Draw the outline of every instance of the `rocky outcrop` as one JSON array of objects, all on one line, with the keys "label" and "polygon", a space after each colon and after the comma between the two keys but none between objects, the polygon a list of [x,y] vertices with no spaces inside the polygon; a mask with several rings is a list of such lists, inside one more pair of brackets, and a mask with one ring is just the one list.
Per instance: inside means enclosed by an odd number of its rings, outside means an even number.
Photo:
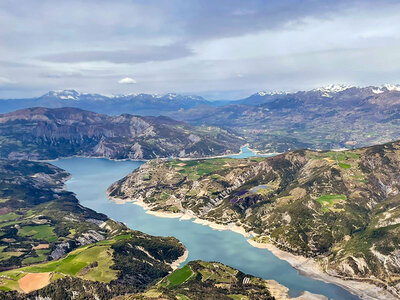
[{"label": "rocky outcrop", "polygon": [[109,116],[72,108],[49,109],[43,108],[31,108],[0,115],[0,137],[2,144],[0,151],[0,157],[15,159],[51,159],[75,155],[99,157],[104,157],[114,159],[150,159],[160,157],[195,157],[219,155],[229,153],[237,153],[244,141],[236,135],[226,130],[214,127],[196,127],[164,117],[142,117],[125,114],[118,116]]}]

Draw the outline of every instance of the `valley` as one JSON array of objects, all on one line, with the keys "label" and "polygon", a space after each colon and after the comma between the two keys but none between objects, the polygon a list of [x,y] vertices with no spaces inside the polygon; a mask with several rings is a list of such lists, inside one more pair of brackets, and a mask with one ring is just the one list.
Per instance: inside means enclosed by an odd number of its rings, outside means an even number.
[{"label": "valley", "polygon": [[[2,214],[1,227],[1,247],[0,295],[2,299],[25,299],[32,297],[69,298],[73,295],[83,298],[95,296],[105,300],[122,294],[124,299],[136,298],[149,299],[184,297],[192,298],[210,294],[217,299],[239,298],[284,299],[291,299],[288,289],[274,281],[261,279],[216,262],[210,263],[198,260],[191,262],[179,272],[187,272],[192,279],[187,280],[178,273],[169,274],[187,259],[188,253],[183,244],[176,239],[168,236],[175,231],[162,225],[156,226],[158,218],[148,215],[152,220],[147,223],[142,220],[136,220],[137,225],[129,224],[131,228],[141,228],[146,224],[160,235],[162,227],[165,231],[165,237],[153,236],[130,229],[125,225],[83,206],[92,203],[99,205],[96,210],[103,205],[115,205],[107,200],[105,192],[107,185],[103,180],[111,182],[143,163],[128,161],[113,161],[98,159],[70,158],[55,163],[62,165],[75,166],[81,169],[85,177],[81,177],[72,169],[72,177],[65,171],[51,164],[19,160],[12,161],[6,160],[1,161],[2,211],[13,208],[14,213]],[[83,201],[79,204],[75,195],[65,189],[64,183],[67,178],[75,183],[82,186],[82,190],[71,187]],[[104,170],[95,172],[94,164],[84,165],[85,160],[104,165]],[[298,299],[309,299],[310,296],[316,299],[325,299],[307,292]],[[131,210],[118,206],[131,217],[118,220],[133,220]],[[87,193],[103,196],[90,198],[92,202],[87,202]],[[186,225],[182,224],[186,227],[186,235],[192,234]],[[161,278],[165,278],[158,285],[154,282]],[[97,182],[90,190],[91,182]],[[255,249],[239,237],[251,249]],[[40,202],[29,202],[40,198]],[[266,253],[260,253],[259,257],[264,257]],[[208,231],[207,227],[196,225]],[[227,241],[236,239],[229,236]],[[304,287],[313,289],[311,284]],[[101,178],[92,174],[101,174]],[[107,209],[113,215],[113,209]],[[77,165],[70,161],[77,160]],[[80,180],[74,181],[75,175]],[[99,201],[102,197],[106,201]],[[255,262],[259,262],[256,255]],[[114,176],[110,170],[114,170]]]},{"label": "valley", "polygon": [[230,0],[208,1],[73,0],[69,1],[40,0],[36,1],[0,1],[0,300],[396,300],[400,297],[400,1],[334,1]]},{"label": "valley", "polygon": [[[285,261],[279,259],[270,252],[264,249],[259,249],[251,246],[243,236],[228,230],[219,231],[190,220],[181,220],[177,218],[162,218],[146,212],[142,207],[128,203],[122,205],[109,200],[106,194],[107,187],[115,181],[144,163],[131,161],[112,161],[103,159],[85,158],[70,158],[59,160],[53,163],[72,174],[72,178],[67,182],[67,189],[75,192],[83,205],[99,212],[106,212],[112,219],[124,222],[127,226],[155,236],[168,236],[172,235],[180,240],[187,248],[189,252],[187,261],[193,261],[198,260],[212,262],[217,261],[246,273],[268,280],[272,279],[289,288],[290,297],[299,297],[303,291],[308,291],[314,294],[322,294],[334,299],[359,299],[335,284],[330,284],[301,275]],[[89,190],[87,186],[94,187]]]}]

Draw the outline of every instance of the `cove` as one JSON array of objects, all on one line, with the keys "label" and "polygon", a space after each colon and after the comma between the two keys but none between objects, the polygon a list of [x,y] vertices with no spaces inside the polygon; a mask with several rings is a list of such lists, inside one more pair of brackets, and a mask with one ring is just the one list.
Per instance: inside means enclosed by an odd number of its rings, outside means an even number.
[{"label": "cove", "polygon": [[[123,204],[116,204],[107,198],[106,191],[109,185],[125,176],[144,163],[135,161],[114,161],[98,158],[83,158],[73,157],[51,162],[55,165],[69,172],[72,176],[66,184],[68,190],[74,192],[82,205],[104,214],[117,221],[123,222],[132,229],[139,230],[152,235],[165,236],[173,236],[179,239],[189,250],[189,256],[187,261],[194,260],[217,261],[229,265],[246,273],[268,279],[273,279],[289,288],[291,296],[298,296],[302,291],[306,290],[312,293],[325,295],[330,299],[360,299],[341,287],[310,278],[302,275],[288,263],[276,257],[268,250],[252,247],[242,235],[229,231],[220,231],[214,230],[209,227],[194,223],[188,220],[182,221],[178,219],[161,218],[148,214],[140,207],[131,203]],[[244,157],[243,152],[239,157]]]}]

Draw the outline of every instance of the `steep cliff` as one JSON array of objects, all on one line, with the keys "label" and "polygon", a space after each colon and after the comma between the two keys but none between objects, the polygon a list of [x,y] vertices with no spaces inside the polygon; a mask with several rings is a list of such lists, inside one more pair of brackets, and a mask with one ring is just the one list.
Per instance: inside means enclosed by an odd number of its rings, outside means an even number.
[{"label": "steep cliff", "polygon": [[238,152],[244,141],[233,133],[216,127],[196,127],[164,117],[146,117],[134,116],[126,114],[118,116],[109,116],[72,108],[49,109],[45,108],[31,108],[0,115],[0,158],[49,159],[77,155],[99,157],[105,157],[115,159],[147,159],[159,157],[196,157],[218,155]]}]

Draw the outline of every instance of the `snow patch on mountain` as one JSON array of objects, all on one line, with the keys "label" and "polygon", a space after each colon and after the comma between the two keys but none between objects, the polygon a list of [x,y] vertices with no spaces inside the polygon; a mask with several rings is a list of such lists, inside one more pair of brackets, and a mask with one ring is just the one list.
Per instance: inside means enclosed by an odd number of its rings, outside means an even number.
[{"label": "snow patch on mountain", "polygon": [[384,93],[384,89],[383,91],[380,87],[376,88],[372,87],[371,90],[374,94],[379,94]]},{"label": "snow patch on mountain", "polygon": [[400,91],[400,84],[384,84],[382,87],[387,89],[389,91]]},{"label": "snow patch on mountain", "polygon": [[261,96],[269,96],[280,95],[284,95],[288,94],[287,92],[283,91],[261,91],[257,93],[256,94],[256,95]]},{"label": "snow patch on mountain", "polygon": [[39,98],[51,98],[65,100],[71,100],[75,101],[84,100],[91,100],[95,101],[98,100],[105,101],[109,99],[127,100],[128,101],[133,100],[136,98],[143,100],[147,100],[172,101],[174,100],[179,101],[205,101],[205,99],[200,96],[192,95],[182,95],[174,93],[160,94],[155,93],[153,94],[137,93],[133,93],[114,95],[95,94],[87,93],[81,93],[75,90],[71,89],[65,90],[57,90],[51,91],[44,95]]},{"label": "snow patch on mountain", "polygon": [[355,86],[351,86],[339,84],[331,84],[324,87],[321,87],[311,90],[315,92],[320,92],[322,97],[332,97],[332,95],[346,90]]},{"label": "snow patch on mountain", "polygon": [[75,90],[71,89],[66,89],[68,90],[59,90],[51,91],[44,95],[43,97],[54,97],[65,100],[79,100],[79,98],[81,95],[81,93]]}]

